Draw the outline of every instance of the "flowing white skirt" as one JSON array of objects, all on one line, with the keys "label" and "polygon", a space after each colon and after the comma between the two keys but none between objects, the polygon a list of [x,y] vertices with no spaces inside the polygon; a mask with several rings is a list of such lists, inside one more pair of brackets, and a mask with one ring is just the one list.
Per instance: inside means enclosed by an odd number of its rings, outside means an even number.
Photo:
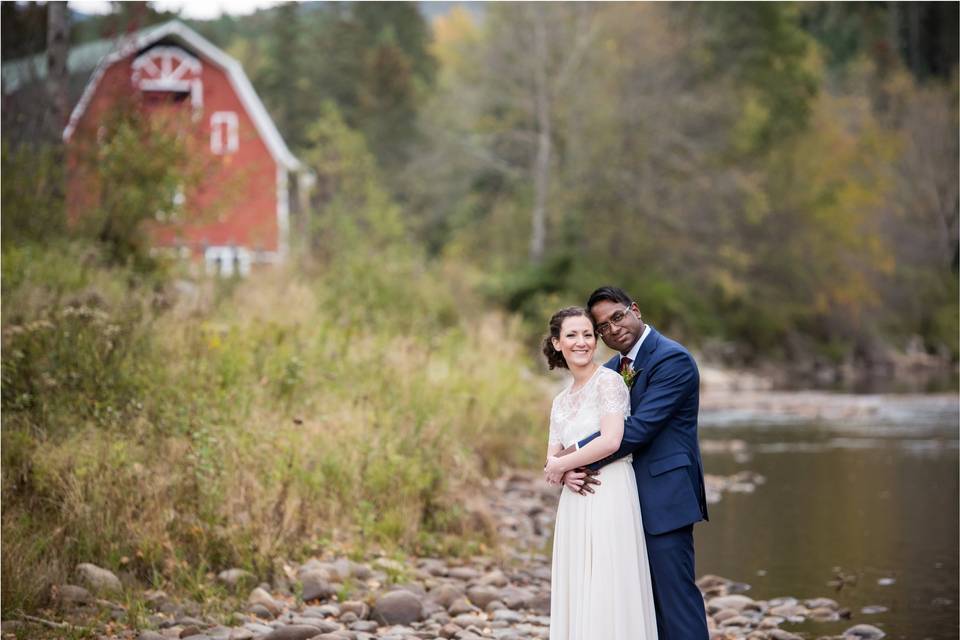
[{"label": "flowing white skirt", "polygon": [[550,640],[657,640],[655,609],[635,476],[628,456],[601,469],[598,478],[602,485],[594,487],[596,493],[582,496],[563,488],[559,502],[554,535],[552,563]]}]

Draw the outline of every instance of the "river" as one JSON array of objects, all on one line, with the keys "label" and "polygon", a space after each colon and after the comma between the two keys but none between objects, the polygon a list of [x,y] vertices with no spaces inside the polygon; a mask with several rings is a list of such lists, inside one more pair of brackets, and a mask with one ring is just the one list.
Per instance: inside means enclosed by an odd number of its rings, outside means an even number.
[{"label": "river", "polygon": [[727,393],[722,400],[704,398],[700,430],[706,473],[725,476],[749,469],[766,478],[752,493],[725,493],[719,503],[711,505],[711,521],[696,527],[697,575],[715,574],[752,585],[746,594],[758,600],[790,595],[801,599],[822,596],[833,598],[852,612],[852,619],[827,623],[809,622],[781,627],[814,637],[838,634],[855,623],[869,623],[886,631],[888,638],[945,640],[958,638],[958,583],[960,443],[958,439],[958,402],[956,396],[854,396],[815,394],[758,394],[737,400]]}]

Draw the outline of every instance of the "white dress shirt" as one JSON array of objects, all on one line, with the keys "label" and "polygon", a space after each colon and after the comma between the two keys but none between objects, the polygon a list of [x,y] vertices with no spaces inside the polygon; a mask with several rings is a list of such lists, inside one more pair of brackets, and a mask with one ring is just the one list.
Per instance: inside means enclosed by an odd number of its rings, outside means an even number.
[{"label": "white dress shirt", "polygon": [[[626,357],[630,358],[631,367],[636,361],[638,353],[642,344],[651,331],[650,325],[645,325],[644,331],[637,342],[633,346],[626,356]],[[618,370],[619,368],[619,361],[618,363]],[[622,354],[621,359],[624,357]]]},{"label": "white dress shirt", "polygon": [[[651,330],[650,325],[646,324],[643,332],[639,339],[633,346],[626,356],[630,358],[631,367],[635,362],[641,346],[643,342],[649,334]],[[579,443],[574,443],[575,450],[579,450]],[[624,357],[621,353],[620,358]],[[618,362],[618,369],[619,367],[619,360]]]}]

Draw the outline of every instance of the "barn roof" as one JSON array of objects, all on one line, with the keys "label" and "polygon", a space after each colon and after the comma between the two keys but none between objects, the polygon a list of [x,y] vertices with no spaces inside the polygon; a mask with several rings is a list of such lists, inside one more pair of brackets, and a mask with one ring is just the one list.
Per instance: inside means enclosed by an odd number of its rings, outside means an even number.
[{"label": "barn roof", "polygon": [[236,93],[252,119],[257,130],[276,161],[290,171],[299,171],[303,167],[290,151],[238,61],[177,19],[133,33],[118,40],[109,52],[101,58],[72,113],[63,134],[64,140],[68,141],[89,104],[106,70],[115,63],[142,49],[162,40],[173,40],[205,58],[225,71]]}]

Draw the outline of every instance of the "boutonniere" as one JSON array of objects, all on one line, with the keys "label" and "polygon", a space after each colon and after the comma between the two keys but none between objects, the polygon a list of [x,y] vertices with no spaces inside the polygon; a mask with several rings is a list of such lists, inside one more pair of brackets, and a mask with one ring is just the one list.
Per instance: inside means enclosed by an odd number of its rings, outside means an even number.
[{"label": "boutonniere", "polygon": [[632,388],[632,386],[637,376],[642,373],[643,369],[635,370],[631,367],[627,366],[624,370],[620,372],[621,377],[628,388]]}]

